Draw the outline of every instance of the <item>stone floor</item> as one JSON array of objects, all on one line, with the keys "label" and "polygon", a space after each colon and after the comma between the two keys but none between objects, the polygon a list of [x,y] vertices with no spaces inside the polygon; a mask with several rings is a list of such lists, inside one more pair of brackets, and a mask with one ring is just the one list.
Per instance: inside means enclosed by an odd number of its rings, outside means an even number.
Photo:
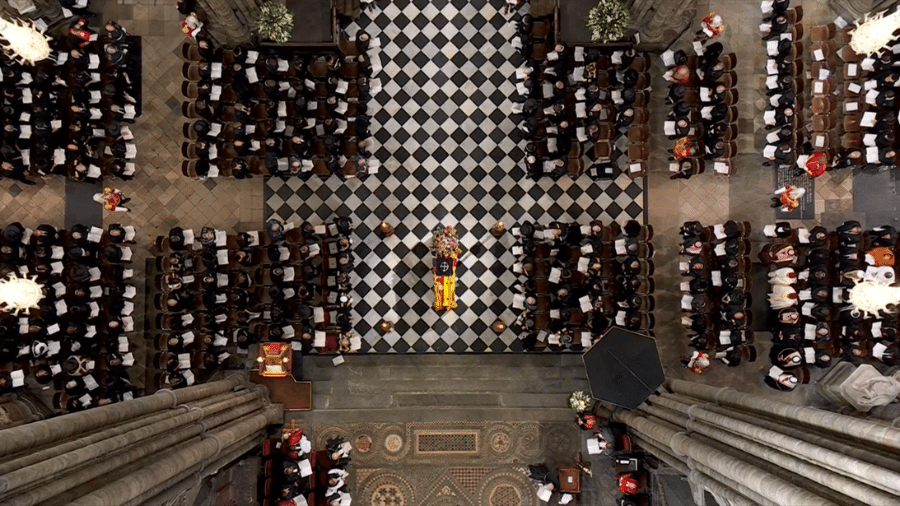
[{"label": "stone floor", "polygon": [[[309,357],[303,362],[315,383],[315,411],[297,415],[304,423],[347,422],[403,422],[570,421],[570,414],[564,407],[566,394],[577,388],[587,388],[579,357],[485,356],[431,356],[348,357],[345,365],[333,368],[325,357]],[[143,265],[155,237],[175,225],[197,228],[207,225],[232,232],[261,228],[265,208],[263,179],[194,181],[181,176],[180,47],[183,42],[178,15],[169,1],[122,0],[118,3],[91,2],[104,13],[99,18],[115,20],[143,39],[144,113],[133,128],[138,147],[136,179],[114,184],[133,199],[130,214],[104,215],[104,223],[118,222],[136,227],[138,244],[135,248],[136,283],[144,285]],[[708,173],[686,181],[668,179],[665,149],[669,141],[655,130],[651,140],[651,170],[647,183],[647,218],[656,230],[656,333],[665,369],[670,377],[687,377],[677,360],[686,347],[683,331],[677,325],[677,228],[683,221],[696,218],[713,224],[731,218],[752,221],[756,247],[761,243],[761,227],[775,218],[768,204],[773,182],[770,170],[761,166],[760,114],[755,100],[747,99],[739,104],[740,126],[737,173],[726,180]],[[871,175],[842,172],[825,175],[816,184],[815,217],[831,228],[851,216],[869,227],[897,219],[898,200],[894,171]],[[727,50],[736,52],[740,63],[738,90],[743,98],[758,95],[754,78],[763,69],[764,53],[756,28],[760,17],[757,2],[742,0],[699,1],[698,12],[717,11],[729,25],[722,38]],[[65,181],[56,179],[29,187],[6,180],[0,181],[0,213],[3,222],[19,221],[32,227],[45,222],[61,227],[65,222]],[[762,385],[763,360],[735,369],[720,367],[692,380],[723,386],[732,386],[799,403],[819,403],[812,386],[781,395]],[[824,23],[835,18],[824,1],[804,3],[806,23]],[[650,120],[661,127],[663,80],[655,71]],[[612,483],[595,479],[586,486],[608,491]],[[689,34],[674,47],[689,47]],[[753,297],[761,305],[765,297]],[[589,504],[608,504],[605,499]],[[396,370],[404,380],[397,383]],[[494,375],[506,377],[483,380]]]},{"label": "stone floor", "polygon": [[525,475],[528,462],[545,462],[549,466],[572,464],[571,448],[579,446],[580,431],[570,423],[506,422],[467,422],[449,423],[419,422],[415,423],[366,423],[314,425],[311,436],[314,446],[322,446],[329,437],[342,436],[354,445],[352,474],[348,484],[355,493],[354,499],[366,504],[467,505],[483,504],[535,506],[539,504],[534,487]]}]

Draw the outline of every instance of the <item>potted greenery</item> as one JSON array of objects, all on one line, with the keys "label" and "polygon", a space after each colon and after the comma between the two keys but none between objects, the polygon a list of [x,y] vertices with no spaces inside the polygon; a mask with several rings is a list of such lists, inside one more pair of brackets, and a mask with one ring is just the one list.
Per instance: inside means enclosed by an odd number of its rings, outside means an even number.
[{"label": "potted greenery", "polygon": [[591,41],[599,43],[607,43],[620,40],[624,37],[631,24],[631,19],[627,8],[618,0],[599,0],[597,5],[591,8],[585,21],[585,25],[591,34]]},{"label": "potted greenery", "polygon": [[256,17],[254,32],[260,39],[269,40],[279,44],[282,44],[288,41],[291,35],[294,23],[294,14],[283,4],[268,0],[260,5],[259,11]]}]

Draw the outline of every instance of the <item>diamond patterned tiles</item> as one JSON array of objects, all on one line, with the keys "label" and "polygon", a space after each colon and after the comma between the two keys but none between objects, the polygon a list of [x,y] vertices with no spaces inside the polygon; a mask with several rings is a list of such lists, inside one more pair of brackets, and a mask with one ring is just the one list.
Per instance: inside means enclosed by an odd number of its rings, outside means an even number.
[{"label": "diamond patterned tiles", "polygon": [[440,9],[423,0],[401,0],[387,4],[382,10],[365,11],[360,19],[345,30],[353,38],[360,28],[381,42],[382,73],[372,76],[381,80],[384,89],[375,96],[369,112],[373,117],[371,131],[381,147],[374,153],[389,173],[402,167],[423,166],[431,171],[448,159],[469,170],[487,158],[498,164],[515,165],[523,156],[514,122],[508,115],[511,103],[508,97],[514,93],[512,77],[520,58],[508,42],[515,30],[496,9],[482,0],[474,4],[455,0]]},{"label": "diamond patterned tiles", "polygon": [[853,182],[852,171],[847,170],[843,171],[834,171],[828,172],[817,178],[815,192],[815,209],[817,221],[821,221],[821,214],[825,212],[842,212],[846,213],[854,211],[853,204]]},{"label": "diamond patterned tiles", "polygon": [[[506,352],[522,350],[515,335],[508,330],[496,337],[489,327],[498,318],[512,323],[512,272],[511,236],[496,239],[487,232],[499,220],[509,224],[524,220],[611,221],[643,220],[643,187],[624,176],[614,181],[597,183],[587,178],[532,182],[525,177],[516,123],[509,117],[513,88],[512,79],[519,57],[508,42],[514,32],[502,13],[484,0],[453,0],[441,9],[421,0],[398,0],[373,11],[364,11],[360,20],[344,29],[352,37],[361,28],[381,42],[382,71],[375,76],[384,88],[372,98],[372,132],[379,146],[374,155],[384,164],[379,173],[364,180],[312,179],[308,182],[270,178],[266,188],[266,216],[289,221],[326,221],[336,215],[354,217],[357,264],[354,281],[355,330],[363,339],[363,352],[425,353]],[[457,310],[440,315],[432,311],[430,233],[439,224],[456,226],[463,251],[457,271]],[[395,235],[384,239],[375,230],[382,220],[395,226]],[[395,322],[395,331],[383,336],[375,327],[382,318]]]}]

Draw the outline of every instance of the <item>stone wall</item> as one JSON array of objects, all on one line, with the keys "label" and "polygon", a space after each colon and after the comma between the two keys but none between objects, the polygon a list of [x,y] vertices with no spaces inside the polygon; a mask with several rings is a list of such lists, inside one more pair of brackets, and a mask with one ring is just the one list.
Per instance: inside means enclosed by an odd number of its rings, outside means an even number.
[{"label": "stone wall", "polygon": [[699,22],[697,7],[697,0],[629,0],[625,2],[631,14],[633,25],[640,35],[640,43],[637,48],[643,51],[663,51],[671,45],[686,30],[690,29],[692,25]]},{"label": "stone wall", "polygon": [[866,13],[877,12],[886,9],[896,3],[894,0],[828,0],[828,5],[835,13],[835,15],[842,15],[848,18],[859,19]]}]

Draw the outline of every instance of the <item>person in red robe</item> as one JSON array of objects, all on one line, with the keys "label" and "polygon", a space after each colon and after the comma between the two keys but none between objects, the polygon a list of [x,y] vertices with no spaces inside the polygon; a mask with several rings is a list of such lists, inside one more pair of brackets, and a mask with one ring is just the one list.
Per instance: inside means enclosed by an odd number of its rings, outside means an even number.
[{"label": "person in red robe", "polygon": [[705,372],[711,364],[710,357],[708,353],[694,350],[692,354],[683,356],[681,360],[684,366],[691,372],[697,374],[701,374]]},{"label": "person in red robe", "polygon": [[810,178],[815,178],[825,173],[829,166],[827,154],[823,151],[816,151],[810,155],[805,164],[805,166],[801,167],[805,173],[809,175]]},{"label": "person in red robe", "polygon": [[680,161],[691,156],[696,152],[689,137],[680,137],[675,143],[672,150],[675,160]]},{"label": "person in red robe", "polygon": [[787,185],[775,191],[775,197],[772,198],[773,202],[772,207],[782,207],[782,212],[790,212],[799,207],[800,205],[800,200],[806,191],[804,188],[791,185]]},{"label": "person in red robe", "polygon": [[105,187],[102,193],[98,193],[94,195],[93,200],[102,204],[103,208],[111,212],[119,211],[122,212],[130,212],[129,209],[120,205],[131,199],[124,198],[123,193],[119,190]]},{"label": "person in red robe", "polygon": [[633,473],[621,473],[616,476],[617,482],[617,487],[622,494],[631,495],[638,493],[638,483]]},{"label": "person in red robe", "polygon": [[576,417],[576,424],[583,430],[591,430],[595,429],[597,424],[595,415],[590,414],[578,414]]},{"label": "person in red robe", "polygon": [[866,254],[871,258],[871,262],[875,267],[889,266],[893,266],[895,262],[895,258],[893,250],[888,247],[880,246],[869,250]]},{"label": "person in red robe", "polygon": [[704,41],[719,35],[724,31],[725,27],[724,23],[721,17],[713,12],[711,12],[701,21],[701,30],[697,32],[695,40]]},{"label": "person in red robe", "polygon": [[687,65],[683,64],[675,66],[664,74],[664,78],[677,84],[685,86],[689,84],[691,80],[691,70]]},{"label": "person in red robe", "polygon": [[195,38],[202,29],[205,23],[199,20],[195,12],[189,13],[181,23],[182,32],[187,36]]},{"label": "person in red robe", "polygon": [[77,21],[71,25],[68,31],[69,41],[73,47],[83,47],[93,40],[96,40],[96,34],[85,27],[86,23],[86,19],[80,18]]}]

